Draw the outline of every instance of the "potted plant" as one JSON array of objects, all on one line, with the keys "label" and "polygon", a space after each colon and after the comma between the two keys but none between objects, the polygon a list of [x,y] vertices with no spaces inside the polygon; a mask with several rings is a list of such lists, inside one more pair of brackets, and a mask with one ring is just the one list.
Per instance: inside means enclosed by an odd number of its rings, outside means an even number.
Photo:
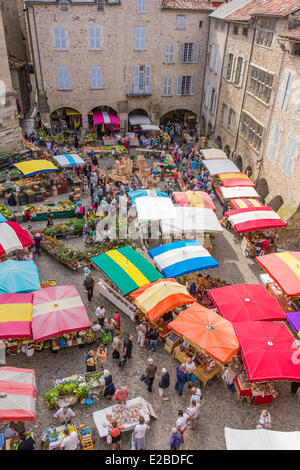
[{"label": "potted plant", "polygon": [[60,336],[59,339],[59,345],[60,347],[64,347],[66,346],[66,342],[67,342],[64,336]]}]

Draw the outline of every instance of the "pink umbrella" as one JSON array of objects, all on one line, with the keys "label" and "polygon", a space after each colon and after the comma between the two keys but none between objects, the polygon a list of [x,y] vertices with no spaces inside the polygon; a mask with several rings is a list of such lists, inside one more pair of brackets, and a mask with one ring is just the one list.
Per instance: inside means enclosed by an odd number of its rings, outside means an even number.
[{"label": "pink umbrella", "polygon": [[86,309],[81,299],[80,295],[74,286],[57,286],[47,288],[34,292],[33,302],[32,329],[33,339],[37,342],[63,334],[87,329],[92,327],[88,317]]},{"label": "pink umbrella", "polygon": [[0,421],[35,421],[35,405],[36,397],[35,376],[35,372],[34,370],[9,367],[0,367]]}]

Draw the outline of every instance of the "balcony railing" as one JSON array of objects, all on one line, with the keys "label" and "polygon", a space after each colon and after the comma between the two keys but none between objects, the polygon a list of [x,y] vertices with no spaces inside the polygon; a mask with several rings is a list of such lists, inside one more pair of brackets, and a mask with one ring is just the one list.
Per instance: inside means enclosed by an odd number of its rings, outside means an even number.
[{"label": "balcony railing", "polygon": [[151,96],[152,94],[152,88],[151,86],[147,86],[141,89],[135,89],[133,88],[131,89],[127,87],[126,91],[126,95],[129,97],[147,96]]}]

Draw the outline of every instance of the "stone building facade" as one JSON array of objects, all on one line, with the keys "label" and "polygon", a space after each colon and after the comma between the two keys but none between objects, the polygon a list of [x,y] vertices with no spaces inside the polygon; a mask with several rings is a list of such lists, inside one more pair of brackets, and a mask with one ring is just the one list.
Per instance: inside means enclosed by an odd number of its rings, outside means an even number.
[{"label": "stone building facade", "polygon": [[8,59],[8,54],[2,15],[2,8],[0,8],[0,61],[1,65],[0,70],[0,152],[6,153],[11,152],[16,152],[22,150],[24,146],[23,141],[22,132],[19,123],[18,111],[16,99],[16,93],[12,85],[11,77]]},{"label": "stone building facade", "polygon": [[209,24],[208,16],[214,9],[207,1],[191,0],[184,2],[180,0],[129,0],[125,1],[71,0],[25,0],[28,11],[36,71],[39,86],[40,96],[46,98],[49,106],[49,113],[43,113],[42,121],[47,120],[50,126],[50,114],[60,108],[72,108],[81,114],[83,129],[88,129],[88,114],[96,107],[107,106],[117,112],[121,122],[121,129],[126,130],[128,123],[128,115],[135,110],[144,110],[153,124],[158,124],[161,116],[175,109],[185,109],[194,113],[199,119]]},{"label": "stone building facade", "polygon": [[[229,27],[223,66],[222,78],[214,137],[242,171],[246,172],[256,183],[256,187],[263,201],[277,211],[281,211],[283,217],[289,221],[289,228],[293,225],[292,217],[297,218],[296,214],[300,203],[299,185],[300,181],[299,151],[299,111],[298,97],[300,93],[299,80],[299,27],[298,22],[300,6],[296,0],[287,0],[284,5],[275,0],[254,0],[247,5],[226,17]],[[289,36],[285,40],[290,43],[288,47],[283,44],[284,35]],[[297,245],[300,245],[299,220],[298,225]]]}]

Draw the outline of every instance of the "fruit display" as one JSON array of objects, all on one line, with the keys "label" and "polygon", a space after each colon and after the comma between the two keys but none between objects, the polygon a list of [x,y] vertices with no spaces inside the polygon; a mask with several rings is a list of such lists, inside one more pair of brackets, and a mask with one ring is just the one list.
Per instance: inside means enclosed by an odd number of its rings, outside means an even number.
[{"label": "fruit display", "polygon": [[0,205],[0,212],[5,218],[9,219],[13,218],[13,216],[12,212],[8,209],[7,209],[5,205]]},{"label": "fruit display", "polygon": [[74,235],[78,236],[82,235],[82,230],[85,223],[85,221],[81,219],[76,219],[60,224],[55,224],[54,226],[47,228],[44,229],[43,232],[46,236],[55,237],[59,237],[69,235]]}]

